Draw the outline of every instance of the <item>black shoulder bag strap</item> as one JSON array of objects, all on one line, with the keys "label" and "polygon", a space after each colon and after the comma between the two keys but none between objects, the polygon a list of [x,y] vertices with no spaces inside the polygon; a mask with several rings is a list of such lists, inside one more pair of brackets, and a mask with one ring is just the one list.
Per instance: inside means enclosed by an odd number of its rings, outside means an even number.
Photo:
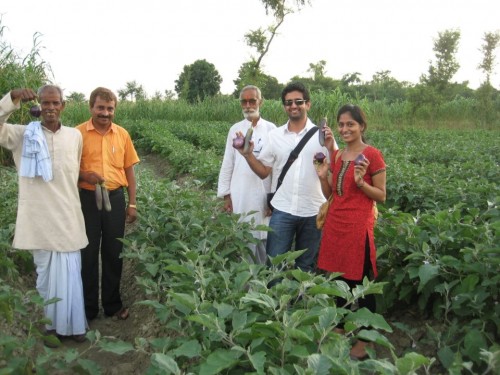
[{"label": "black shoulder bag strap", "polygon": [[276,192],[282,183],[285,176],[288,170],[293,163],[298,157],[302,149],[312,136],[315,132],[319,130],[319,126],[313,126],[299,142],[296,147],[292,150],[284,167],[278,179],[277,186],[275,192]]}]

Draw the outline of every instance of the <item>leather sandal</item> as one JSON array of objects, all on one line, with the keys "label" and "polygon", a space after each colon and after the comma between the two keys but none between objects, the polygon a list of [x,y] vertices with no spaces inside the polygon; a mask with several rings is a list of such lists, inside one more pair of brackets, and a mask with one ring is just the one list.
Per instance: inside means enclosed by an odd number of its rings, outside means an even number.
[{"label": "leather sandal", "polygon": [[117,318],[119,320],[124,320],[128,319],[129,315],[129,311],[128,308],[124,307],[121,308],[121,309],[116,312],[113,316]]}]

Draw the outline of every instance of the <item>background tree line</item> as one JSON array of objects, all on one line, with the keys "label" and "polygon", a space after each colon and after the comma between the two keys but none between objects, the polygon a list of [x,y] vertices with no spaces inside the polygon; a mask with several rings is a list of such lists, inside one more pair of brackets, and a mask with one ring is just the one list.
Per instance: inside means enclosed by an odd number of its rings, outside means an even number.
[{"label": "background tree line", "polygon": [[[433,48],[436,57],[430,62],[426,73],[422,74],[418,83],[402,82],[393,77],[390,70],[377,71],[369,81],[362,81],[359,72],[348,73],[339,78],[329,77],[325,69],[327,61],[323,60],[309,63],[309,76],[293,76],[289,81],[299,80],[305,83],[313,93],[338,91],[358,100],[382,101],[388,104],[406,102],[415,116],[422,107],[432,111],[444,103],[452,101],[458,98],[475,100],[483,121],[494,121],[498,116],[500,105],[500,91],[491,85],[491,77],[494,73],[496,62],[495,51],[500,41],[500,32],[485,32],[480,50],[483,58],[478,64],[478,69],[484,73],[484,80],[476,91],[468,87],[469,81],[459,82],[452,81],[460,66],[456,56],[460,39],[460,30],[446,30],[437,34]],[[251,30],[244,35],[247,46],[254,51],[249,60],[242,64],[234,81],[235,89],[232,96],[237,97],[242,87],[253,83],[261,88],[264,98],[273,100],[279,100],[282,89],[289,82],[280,82],[275,78],[262,70],[262,63],[287,16],[310,4],[310,0],[261,0],[267,14],[273,17],[270,25]],[[209,98],[221,96],[220,89],[222,78],[214,65],[203,58],[183,67],[175,84],[175,91],[156,92],[149,98],[142,85],[135,81],[126,82],[125,87],[117,91],[121,100],[133,102],[148,100],[160,101],[171,100],[183,100],[191,104],[199,103]],[[4,93],[16,86],[26,86],[37,87],[46,82],[50,82],[52,71],[49,64],[40,57],[40,33],[33,36],[33,49],[25,56],[20,56],[10,44],[3,40],[3,26],[0,18],[0,87]],[[67,101],[82,102],[86,100],[84,93],[72,92],[67,97]]]}]

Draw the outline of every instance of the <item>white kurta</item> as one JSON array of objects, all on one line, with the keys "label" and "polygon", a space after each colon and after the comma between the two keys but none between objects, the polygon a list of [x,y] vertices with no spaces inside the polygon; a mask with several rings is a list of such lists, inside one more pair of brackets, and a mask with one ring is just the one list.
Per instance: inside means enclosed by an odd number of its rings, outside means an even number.
[{"label": "white kurta", "polygon": [[[18,249],[29,250],[41,249],[54,251],[67,252],[84,248],[88,244],[77,184],[78,180],[80,160],[82,149],[82,138],[80,132],[73,128],[62,126],[55,134],[42,126],[52,160],[53,176],[53,181],[45,182],[42,177],[28,178],[19,176],[19,192],[18,207],[13,247]],[[20,107],[13,104],[9,93],[0,102],[0,145],[12,151],[17,170],[20,164],[25,125],[13,125],[5,123],[11,113]]]},{"label": "white kurta", "polygon": [[[258,211],[254,214],[245,217],[241,220],[249,221],[253,219],[256,224],[269,225],[269,217],[264,216],[267,206],[267,193],[271,191],[271,176],[263,180],[252,171],[245,159],[232,145],[236,132],[241,131],[244,135],[251,126],[251,122],[246,119],[233,125],[230,129],[228,134],[224,156],[219,176],[217,196],[222,198],[226,195],[230,194],[231,196],[234,213],[244,214],[253,211]],[[269,132],[277,128],[274,124],[261,118],[258,122],[254,129],[252,137],[254,144],[254,154],[257,158],[265,143],[267,143]],[[267,231],[255,231],[253,234],[255,238],[265,240],[267,237]]]}]

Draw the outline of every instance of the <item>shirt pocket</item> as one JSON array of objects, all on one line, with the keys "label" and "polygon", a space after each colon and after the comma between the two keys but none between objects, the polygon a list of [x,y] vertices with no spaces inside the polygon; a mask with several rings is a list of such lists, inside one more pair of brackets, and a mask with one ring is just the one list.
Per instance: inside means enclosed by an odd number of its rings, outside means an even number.
[{"label": "shirt pocket", "polygon": [[111,148],[109,158],[110,161],[112,166],[116,168],[123,169],[125,156],[125,151],[123,147],[118,147],[120,146],[113,145]]}]

